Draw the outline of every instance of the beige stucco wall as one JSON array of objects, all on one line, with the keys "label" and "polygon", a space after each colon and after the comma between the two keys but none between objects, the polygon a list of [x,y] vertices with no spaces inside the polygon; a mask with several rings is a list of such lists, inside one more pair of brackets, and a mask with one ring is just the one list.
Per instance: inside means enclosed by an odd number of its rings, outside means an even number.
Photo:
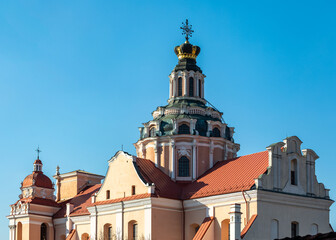
[{"label": "beige stucco wall", "polygon": [[86,233],[90,235],[90,223],[86,223],[88,224],[76,224],[75,226],[76,232],[76,236],[78,240],[82,240],[81,239],[82,234]]},{"label": "beige stucco wall", "polygon": [[181,211],[172,210],[164,209],[153,209],[152,212],[152,239],[169,240],[181,240],[182,238],[182,222],[183,216]]},{"label": "beige stucco wall", "polygon": [[197,152],[198,154],[197,161],[198,165],[197,166],[197,175],[199,176],[205,172],[205,171],[209,169],[209,147],[198,146]]},{"label": "beige stucco wall", "polygon": [[148,189],[145,185],[140,179],[134,167],[133,162],[133,157],[126,154],[120,151],[118,155],[109,162],[109,166],[105,180],[100,190],[97,195],[97,201],[102,201],[106,200],[106,191],[109,190],[110,192],[110,199],[127,197],[132,195],[132,185],[134,185],[136,189],[136,194],[148,193]]}]

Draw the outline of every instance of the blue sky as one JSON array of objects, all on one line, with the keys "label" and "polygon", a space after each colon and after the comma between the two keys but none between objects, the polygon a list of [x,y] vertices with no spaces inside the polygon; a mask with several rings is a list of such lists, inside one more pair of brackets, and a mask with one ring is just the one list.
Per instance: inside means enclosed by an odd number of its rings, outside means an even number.
[{"label": "blue sky", "polygon": [[[334,152],[336,88],[336,1],[330,1],[181,1],[69,1],[0,1],[0,148],[2,167],[1,179],[4,194],[0,200],[0,231],[1,239],[8,236],[8,220],[9,206],[18,199],[20,183],[32,170],[32,164],[36,157],[35,149],[40,145],[45,174],[52,177],[58,164],[63,172],[81,169],[100,174],[106,174],[108,159],[123,146],[126,151],[135,153],[133,145],[139,137],[138,126],[151,119],[151,113],[157,106],[166,104],[168,96],[168,76],[178,61],[172,49],[184,41],[179,29],[181,22],[188,18],[195,31],[190,42],[201,47],[198,63],[206,76],[205,97],[214,105],[223,112],[225,121],[236,128],[235,141],[241,144],[240,155],[261,151],[271,143],[281,141],[288,136],[297,135],[303,142],[303,148],[312,148],[320,157],[316,164],[317,179],[331,189],[331,197],[336,200],[336,161]],[[336,228],[336,206],[331,211],[331,223]]]}]

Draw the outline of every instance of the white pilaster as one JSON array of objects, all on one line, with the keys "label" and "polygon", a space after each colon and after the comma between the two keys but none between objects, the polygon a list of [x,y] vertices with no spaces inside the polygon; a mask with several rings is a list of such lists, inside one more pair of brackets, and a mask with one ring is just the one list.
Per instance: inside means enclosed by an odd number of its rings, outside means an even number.
[{"label": "white pilaster", "polygon": [[145,232],[144,230],[145,239],[151,239],[152,223],[152,212],[151,208],[152,209],[150,204],[146,206],[145,211]]},{"label": "white pilaster", "polygon": [[90,218],[90,232],[91,232],[90,236],[92,240],[96,240],[97,232],[97,213],[95,212],[96,213],[91,213]]},{"label": "white pilaster", "polygon": [[311,193],[314,193],[314,185],[315,169],[315,162],[312,162],[310,166],[311,166],[310,175],[310,185]]},{"label": "white pilaster", "polygon": [[183,96],[187,96],[187,79],[188,77],[186,75],[185,73],[183,78],[184,80],[183,95]]},{"label": "white pilaster", "polygon": [[117,239],[122,239],[123,231],[123,210],[121,206],[120,212],[119,210],[116,214],[116,231]]},{"label": "white pilaster", "polygon": [[197,160],[196,144],[196,140],[194,138],[192,148],[192,164],[193,162],[192,167],[193,171],[192,172],[192,178],[195,179],[197,178],[196,173],[196,169],[197,163],[196,158]]},{"label": "white pilaster", "polygon": [[72,229],[73,225],[72,221],[70,217],[70,213],[72,212],[74,205],[70,203],[67,203],[66,206],[66,235],[67,237]]},{"label": "white pilaster", "polygon": [[212,168],[213,166],[213,155],[214,149],[213,142],[211,139],[210,143],[209,152],[209,167]]},{"label": "white pilaster", "polygon": [[240,204],[232,204],[230,208],[230,240],[239,240],[242,238],[240,237],[241,231],[241,214],[242,214],[240,210],[241,208]]},{"label": "white pilaster", "polygon": [[9,240],[16,240],[15,237],[16,230],[16,226],[14,225],[10,225],[9,228]]},{"label": "white pilaster", "polygon": [[175,141],[173,140],[172,139],[170,144],[171,146],[171,178],[174,179],[175,179]]},{"label": "white pilaster", "polygon": [[155,166],[158,167],[159,156],[158,152],[159,154],[158,148],[158,144],[156,140],[154,147],[155,159]]}]

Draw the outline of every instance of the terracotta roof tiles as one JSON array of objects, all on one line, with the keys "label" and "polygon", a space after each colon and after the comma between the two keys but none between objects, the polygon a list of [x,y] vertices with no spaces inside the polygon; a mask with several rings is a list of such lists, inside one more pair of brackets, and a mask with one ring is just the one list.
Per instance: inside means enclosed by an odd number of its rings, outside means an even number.
[{"label": "terracotta roof tiles", "polygon": [[89,213],[87,209],[87,207],[91,205],[91,196],[97,192],[100,188],[102,184],[96,184],[96,185],[88,187],[87,188],[83,190],[74,197],[70,199],[60,203],[61,208],[54,216],[55,218],[59,218],[66,217],[66,203],[70,203],[74,205],[73,211],[69,214],[72,216],[79,215],[88,215]]},{"label": "terracotta roof tiles", "polygon": [[204,236],[209,228],[214,219],[214,217],[206,217],[203,221],[197,232],[194,237],[193,240],[202,240]]},{"label": "terracotta roof tiles", "polygon": [[241,238],[245,238],[244,237],[254,222],[257,217],[257,214],[253,215],[252,216],[244,228],[241,232]]},{"label": "terracotta roof tiles", "polygon": [[214,167],[210,169],[201,176],[195,181],[188,185],[183,190],[183,199],[191,199],[210,196],[235,192],[246,190],[250,190],[258,176],[266,172],[268,165],[268,154],[267,150],[262,152],[256,153],[239,157],[229,160],[217,162]]}]

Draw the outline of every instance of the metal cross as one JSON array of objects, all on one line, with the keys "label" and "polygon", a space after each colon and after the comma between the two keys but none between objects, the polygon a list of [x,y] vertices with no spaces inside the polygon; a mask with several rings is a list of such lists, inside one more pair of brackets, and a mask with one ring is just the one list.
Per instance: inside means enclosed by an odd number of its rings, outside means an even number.
[{"label": "metal cross", "polygon": [[182,23],[182,27],[179,28],[182,29],[182,35],[185,35],[186,40],[188,41],[189,38],[192,37],[192,33],[194,32],[192,29],[192,25],[188,25],[188,20],[187,18],[185,24],[183,21]]},{"label": "metal cross", "polygon": [[37,152],[37,159],[39,159],[39,153],[42,152],[39,148],[39,145],[38,147],[35,151]]}]

